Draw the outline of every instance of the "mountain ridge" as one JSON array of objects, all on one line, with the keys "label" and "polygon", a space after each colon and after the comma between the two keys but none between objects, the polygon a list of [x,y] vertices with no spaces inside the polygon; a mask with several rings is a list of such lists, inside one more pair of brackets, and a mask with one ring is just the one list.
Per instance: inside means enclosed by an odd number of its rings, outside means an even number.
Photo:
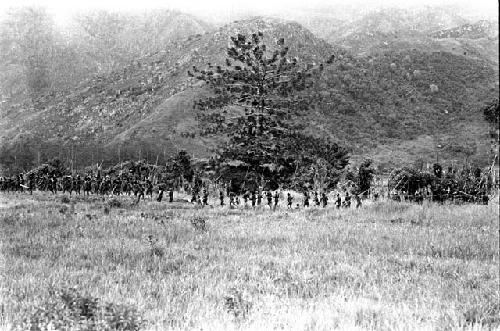
[{"label": "mountain ridge", "polygon": [[[196,136],[196,114],[191,105],[196,99],[211,93],[200,86],[194,86],[186,74],[193,66],[201,67],[208,63],[223,65],[229,36],[239,33],[263,32],[270,47],[278,37],[284,37],[292,56],[298,56],[304,62],[322,62],[331,54],[337,54],[337,61],[324,85],[324,93],[328,95],[331,104],[311,111],[308,118],[309,132],[326,134],[351,148],[354,162],[368,155],[387,167],[412,162],[419,158],[433,158],[436,144],[444,144],[442,155],[443,160],[459,159],[466,155],[475,155],[483,163],[488,154],[480,147],[487,142],[487,124],[481,120],[480,105],[498,92],[498,75],[485,60],[444,52],[423,52],[418,50],[388,51],[360,58],[317,37],[297,23],[267,18],[254,18],[234,22],[208,33],[194,35],[178,42],[171,43],[169,48],[134,60],[131,64],[102,77],[94,77],[71,93],[41,98],[39,108],[21,112],[13,108],[0,123],[0,142],[5,156],[18,148],[25,148],[26,158],[33,158],[37,151],[66,158],[76,149],[81,163],[98,160],[116,161],[117,159],[145,157],[152,159],[164,158],[183,147],[201,157],[210,155],[209,147],[217,146],[218,140]],[[467,122],[474,133],[469,139],[474,144],[467,146]],[[439,90],[433,93],[431,85]]]}]

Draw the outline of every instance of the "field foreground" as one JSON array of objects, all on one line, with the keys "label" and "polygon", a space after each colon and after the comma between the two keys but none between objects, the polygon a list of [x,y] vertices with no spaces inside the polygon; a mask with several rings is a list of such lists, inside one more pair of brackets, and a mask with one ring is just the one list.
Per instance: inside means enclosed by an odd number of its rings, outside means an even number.
[{"label": "field foreground", "polygon": [[131,198],[72,197],[69,202],[60,195],[0,193],[0,329],[26,329],[28,320],[44,327],[32,329],[99,330],[113,329],[176,330],[340,330],[489,329],[500,328],[498,199],[488,206],[415,205],[381,202],[350,210],[321,209],[291,210],[200,208],[184,202],[147,202],[134,206]]}]

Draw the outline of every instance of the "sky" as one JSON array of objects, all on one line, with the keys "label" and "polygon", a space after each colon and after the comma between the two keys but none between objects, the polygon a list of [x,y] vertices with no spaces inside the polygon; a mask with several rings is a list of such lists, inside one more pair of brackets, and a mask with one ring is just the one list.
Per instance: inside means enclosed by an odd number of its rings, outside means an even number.
[{"label": "sky", "polygon": [[135,11],[147,9],[162,8],[175,9],[196,15],[207,20],[218,21],[230,20],[246,12],[265,14],[274,14],[284,10],[315,10],[327,6],[331,8],[337,5],[347,5],[351,7],[359,7],[365,9],[389,7],[409,7],[440,4],[451,5],[455,4],[459,5],[467,10],[482,16],[496,17],[498,10],[498,0],[492,0],[363,0],[306,0],[249,0],[245,1],[239,0],[207,0],[203,1],[197,0],[84,0],[1,0],[0,5],[0,13],[11,7],[26,6],[32,5],[46,7],[50,13],[54,15],[56,21],[64,21],[69,19],[74,12],[90,9],[97,9]]}]

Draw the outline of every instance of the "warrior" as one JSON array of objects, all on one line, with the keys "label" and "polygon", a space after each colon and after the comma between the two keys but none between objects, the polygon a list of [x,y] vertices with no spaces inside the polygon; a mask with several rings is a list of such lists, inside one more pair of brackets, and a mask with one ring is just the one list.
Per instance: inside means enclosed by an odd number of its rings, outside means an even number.
[{"label": "warrior", "polygon": [[138,190],[137,193],[138,200],[137,200],[139,203],[141,196],[145,201],[145,194],[144,196],[145,187],[144,182],[140,181],[142,182],[138,182],[137,189]]},{"label": "warrior", "polygon": [[53,176],[52,177],[50,183],[50,189],[53,194],[57,194],[57,179],[55,175]]},{"label": "warrior", "polygon": [[245,206],[247,206],[248,198],[249,200],[249,195],[250,195],[248,191],[246,191],[243,195],[244,202]]},{"label": "warrior", "polygon": [[159,192],[158,196],[156,200],[158,201],[156,202],[161,202],[163,198],[164,191],[163,186],[160,185],[159,188]]},{"label": "warrior", "polygon": [[156,200],[159,202],[161,202],[163,198],[164,193],[166,189],[166,185],[163,183],[158,185],[158,196]]},{"label": "warrior", "polygon": [[224,193],[222,189],[219,193],[220,205],[220,206],[224,206]]},{"label": "warrior", "polygon": [[70,197],[71,196],[72,190],[72,185],[73,181],[72,176],[68,175],[63,178],[62,187],[63,185],[63,195],[66,191],[70,193]]},{"label": "warrior", "polygon": [[30,195],[32,195],[34,187],[35,187],[36,183],[35,179],[35,175],[33,173],[29,173],[31,174],[28,174],[28,185],[30,193]]},{"label": "warrior", "polygon": [[78,173],[73,182],[73,188],[78,195],[80,195],[80,193],[82,185],[82,180],[79,174]]},{"label": "warrior", "polygon": [[304,207],[309,207],[309,199],[310,199],[308,191],[306,190],[304,193]]},{"label": "warrior", "polygon": [[346,191],[346,194],[344,200],[344,207],[346,208],[350,208],[351,202],[351,198],[348,191],[347,193]]},{"label": "warrior", "polygon": [[169,192],[169,202],[172,203],[173,203],[174,191],[172,187]]},{"label": "warrior", "polygon": [[340,209],[340,208],[342,204],[342,202],[341,197],[339,193],[337,193],[336,200],[336,208],[339,209]]},{"label": "warrior", "polygon": [[293,198],[289,192],[287,195],[287,199],[288,209],[291,209],[292,207],[293,202]]},{"label": "warrior", "polygon": [[318,192],[314,192],[314,201],[316,206],[319,206],[320,204],[320,200],[318,196]]},{"label": "warrior", "polygon": [[153,185],[151,180],[149,179],[147,179],[146,184],[146,195],[149,195],[152,200],[153,192]]},{"label": "warrior", "polygon": [[254,191],[252,191],[251,195],[251,199],[252,207],[255,207],[256,203],[257,195],[256,197],[256,192]]},{"label": "warrior", "polygon": [[232,208],[234,206],[235,202],[235,196],[234,192],[230,192],[229,194],[230,200],[230,207]]},{"label": "warrior", "polygon": [[277,190],[274,195],[274,208],[275,210],[278,206],[279,200],[279,194]]},{"label": "warrior", "polygon": [[113,182],[113,193],[117,195],[121,195],[122,193],[122,180],[119,179],[121,178],[115,178]]},{"label": "warrior", "polygon": [[362,203],[362,201],[359,195],[360,194],[356,194],[354,197],[356,201],[356,208],[357,208],[361,207]]},{"label": "warrior", "polygon": [[208,204],[208,192],[205,188],[203,191],[203,206],[209,205]]},{"label": "warrior", "polygon": [[325,208],[327,206],[328,202],[328,197],[326,193],[324,192],[323,191],[321,198],[321,200],[323,208]]},{"label": "warrior", "polygon": [[271,210],[272,208],[272,193],[269,191],[267,191],[266,196],[268,204],[270,208]]}]

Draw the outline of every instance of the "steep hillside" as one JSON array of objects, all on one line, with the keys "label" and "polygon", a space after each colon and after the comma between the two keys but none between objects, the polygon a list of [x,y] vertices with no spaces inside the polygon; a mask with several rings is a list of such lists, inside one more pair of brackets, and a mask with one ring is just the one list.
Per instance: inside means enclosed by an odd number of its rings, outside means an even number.
[{"label": "steep hillside", "polygon": [[483,162],[488,159],[490,143],[488,126],[482,117],[481,110],[485,101],[490,100],[498,93],[498,73],[493,70],[488,62],[446,52],[429,53],[416,50],[403,50],[398,52],[392,51],[367,58],[349,57],[340,62],[330,75],[327,84],[331,99],[329,107],[323,107],[318,122],[326,132],[330,132],[339,140],[345,140],[347,145],[353,146],[355,154],[362,156],[368,155],[387,167],[399,164],[410,164],[419,159],[434,160],[437,152],[442,160],[458,162],[472,157]]},{"label": "steep hillside", "polygon": [[[274,45],[278,38],[285,36],[290,47],[290,54],[297,56],[299,60],[309,62],[323,60],[333,53],[333,47],[319,39],[296,23],[267,19],[256,18],[230,24],[210,33],[194,35],[179,42],[170,43],[166,49],[155,54],[137,59],[127,66],[108,75],[98,76],[82,83],[71,93],[59,93],[46,95],[38,99],[35,105],[28,103],[21,105],[15,105],[4,111],[5,116],[0,123],[0,145],[11,151],[18,145],[35,146],[27,154],[35,153],[42,148],[41,141],[55,145],[76,146],[83,160],[89,160],[88,155],[111,141],[120,142],[120,139],[112,140],[119,134],[130,128],[148,116],[173,95],[186,89],[191,84],[186,73],[193,65],[202,66],[209,62],[223,64],[228,40],[237,33],[251,33],[262,30],[269,45]],[[157,146],[146,142],[140,150],[158,150]],[[62,153],[68,153],[66,149],[58,149]],[[105,152],[97,152],[102,159]],[[113,157],[117,154],[113,148]],[[185,134],[178,131],[179,136]],[[130,146],[128,142],[123,143]]]},{"label": "steep hillside", "polygon": [[39,99],[37,108],[12,107],[0,122],[0,143],[3,147],[3,156],[10,156],[10,165],[25,159],[36,163],[39,151],[42,158],[54,155],[73,160],[79,164],[101,161],[115,162],[119,159],[143,157],[159,161],[181,148],[186,148],[197,156],[206,156],[222,137],[201,137],[196,134],[196,113],[193,109],[193,101],[210,93],[202,86],[193,86],[187,75],[189,68],[206,64],[223,65],[229,37],[239,33],[263,32],[269,46],[274,45],[277,38],[284,37],[290,48],[290,54],[305,62],[321,61],[333,54],[337,54],[337,62],[327,73],[319,91],[326,101],[307,115],[306,121],[312,134],[327,135],[351,147],[355,162],[368,154],[385,167],[411,163],[419,159],[435,159],[437,146],[441,146],[439,157],[445,160],[462,160],[467,157],[484,162],[488,157],[488,126],[482,119],[481,106],[498,94],[498,74],[485,59],[449,52],[429,52],[410,48],[397,51],[389,49],[362,58],[326,43],[298,24],[270,19],[254,18],[233,23],[209,33],[194,35],[180,42],[170,44],[164,51],[137,59],[131,64],[106,76],[96,77],[81,84],[73,93],[48,95]]},{"label": "steep hillside", "polygon": [[165,49],[168,44],[183,40],[189,36],[211,31],[215,28],[191,15],[169,10],[157,10],[140,13],[124,12],[90,11],[76,14],[63,26],[57,25],[51,15],[42,7],[38,8],[24,7],[0,14],[0,116],[7,105],[29,101],[36,107],[37,98],[42,94],[59,93],[64,90],[72,90],[82,82],[96,75],[107,75],[127,65],[133,60]]}]

